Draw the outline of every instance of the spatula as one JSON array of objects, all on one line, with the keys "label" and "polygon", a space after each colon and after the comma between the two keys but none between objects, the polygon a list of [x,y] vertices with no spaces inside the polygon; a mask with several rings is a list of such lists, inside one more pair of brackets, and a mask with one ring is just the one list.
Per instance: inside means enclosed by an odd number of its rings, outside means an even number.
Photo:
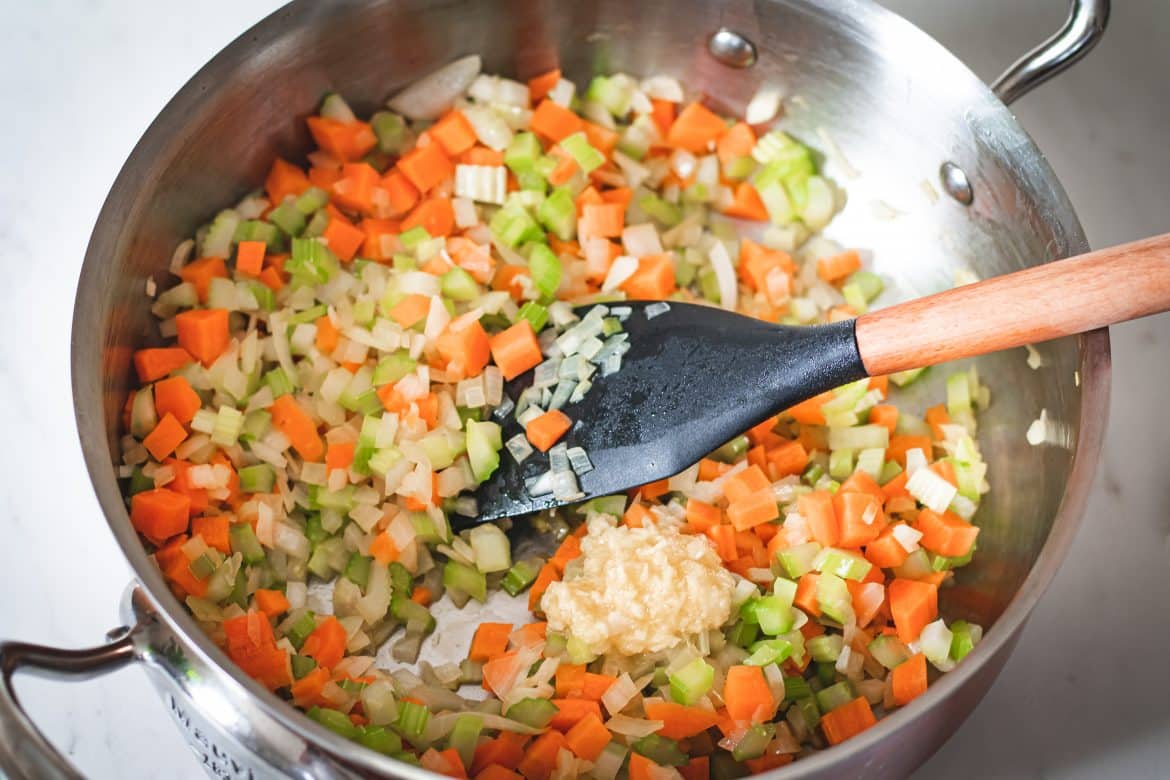
[{"label": "spatula", "polygon": [[[618,372],[596,379],[587,396],[562,410],[575,422],[562,441],[585,450],[593,468],[578,478],[581,493],[571,501],[559,501],[552,495],[530,496],[524,481],[549,470],[548,458],[538,452],[518,464],[507,450],[500,452],[500,467],[478,490],[479,521],[515,516],[625,490],[675,475],[752,426],[810,397],[853,381],[1063,337],[1170,309],[1170,233],[1012,273],[868,313],[856,319],[817,326],[778,326],[711,306],[671,302],[667,311],[647,318],[647,302],[633,302],[624,326],[631,345]],[[513,398],[533,382],[531,372],[509,383],[506,392]],[[504,425],[504,439],[523,431],[513,417]]]}]

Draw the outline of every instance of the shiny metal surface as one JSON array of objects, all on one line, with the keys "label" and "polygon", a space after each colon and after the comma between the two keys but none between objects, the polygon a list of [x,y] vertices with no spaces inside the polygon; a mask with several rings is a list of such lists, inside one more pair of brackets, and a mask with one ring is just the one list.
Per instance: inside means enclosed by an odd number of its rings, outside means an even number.
[{"label": "shiny metal surface", "polygon": [[[148,275],[163,276],[172,247],[221,205],[258,184],[273,154],[296,156],[308,143],[299,121],[329,87],[342,89],[362,112],[433,66],[469,52],[482,53],[486,70],[529,76],[555,65],[578,81],[602,69],[668,73],[737,114],[761,87],[776,87],[788,95],[785,128],[828,153],[827,172],[847,188],[851,202],[828,232],[833,239],[874,250],[878,271],[897,280],[887,294],[890,301],[947,287],[960,267],[988,276],[1084,250],[1086,242],[1071,207],[1040,153],[999,100],[944,49],[901,19],[862,0],[814,2],[758,0],[742,24],[701,0],[643,3],[634,22],[625,3],[559,4],[515,0],[318,3],[299,0],[248,31],[204,68],[170,103],[140,142],[111,191],[90,242],[75,308],[73,381],[79,431],[90,474],[107,520],[144,587],[133,615],[147,646],[139,651],[183,717],[191,744],[229,758],[226,776],[261,776],[271,771],[314,777],[346,776],[355,771],[420,778],[427,774],[356,747],[308,720],[234,669],[166,588],[129,524],[113,468],[121,403],[131,380],[130,353],[155,332],[141,292]],[[995,399],[979,433],[994,488],[980,512],[981,553],[942,601],[945,612],[991,625],[986,638],[957,671],[943,678],[921,699],[851,741],[782,770],[785,777],[906,774],[939,746],[976,704],[1008,656],[1028,613],[1063,558],[1089,487],[1104,427],[1109,371],[1108,334],[1099,332],[1049,345],[1049,363],[1037,373],[1017,353],[977,361]],[[706,38],[721,27],[749,31],[760,57],[754,68],[732,69],[711,58]],[[1071,427],[1072,448],[1030,448],[1021,434],[1040,409]],[[933,184],[943,161],[952,161],[966,171],[975,195],[970,208],[938,195]]]},{"label": "shiny metal surface", "polygon": [[1111,0],[1073,0],[1068,20],[1058,32],[1022,57],[992,83],[991,90],[1006,104],[1010,104],[1023,95],[1069,67],[1087,54],[1100,39],[1106,27],[1111,9]]},{"label": "shiny metal surface", "polygon": [[708,38],[708,49],[713,58],[721,63],[731,67],[744,68],[749,67],[755,64],[758,56],[756,48],[751,40],[735,31],[724,28],[720,28]]}]

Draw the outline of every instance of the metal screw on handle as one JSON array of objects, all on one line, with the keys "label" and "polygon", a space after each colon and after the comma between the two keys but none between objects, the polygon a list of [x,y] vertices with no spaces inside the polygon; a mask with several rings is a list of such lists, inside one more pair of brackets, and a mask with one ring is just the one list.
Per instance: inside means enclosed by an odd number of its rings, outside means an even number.
[{"label": "metal screw on handle", "polygon": [[82,780],[82,776],[50,743],[31,720],[18,701],[13,685],[13,676],[18,671],[25,671],[44,676],[73,680],[88,679],[113,671],[138,659],[138,654],[133,630],[123,628],[109,633],[113,642],[106,645],[78,650],[66,650],[39,645],[16,642],[0,642],[0,771],[14,780]]},{"label": "metal screw on handle", "polygon": [[1004,104],[1010,104],[1020,97],[1077,62],[1095,46],[1104,33],[1110,13],[1111,0],[1073,0],[1068,19],[1059,31],[1015,62],[991,84],[991,88]]}]

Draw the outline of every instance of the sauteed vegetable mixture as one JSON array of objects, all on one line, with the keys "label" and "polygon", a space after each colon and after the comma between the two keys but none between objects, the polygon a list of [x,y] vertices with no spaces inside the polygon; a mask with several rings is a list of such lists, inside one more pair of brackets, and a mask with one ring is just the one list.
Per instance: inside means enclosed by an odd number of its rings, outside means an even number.
[{"label": "sauteed vegetable mixture", "polygon": [[[784,324],[832,321],[862,314],[884,286],[858,253],[817,236],[844,202],[838,187],[818,172],[818,154],[782,130],[756,127],[716,114],[669,77],[598,76],[582,90],[554,70],[525,83],[472,72],[429,122],[383,110],[359,120],[341,96],[331,93],[306,123],[317,147],[305,161],[274,160],[262,188],[220,213],[174,252],[172,286],[147,289],[165,344],[133,355],[140,386],[126,402],[123,464],[130,516],[175,594],[242,670],[323,725],[372,749],[456,778],[729,777],[764,771],[854,736],[925,692],[934,674],[952,669],[980,640],[980,626],[939,618],[938,594],[975,552],[979,528],[970,521],[988,484],[974,432],[988,394],[973,371],[950,375],[943,400],[920,417],[890,402],[889,388],[915,381],[920,371],[859,382],[811,399],[748,431],[674,478],[533,519],[562,542],[551,559],[513,557],[504,522],[453,533],[448,514],[475,515],[474,489],[506,459],[547,451],[552,469],[536,489],[572,496],[589,455],[560,441],[592,383],[621,368],[627,299],[704,301]],[[418,662],[420,645],[438,627],[429,607],[443,597],[461,607],[499,590],[528,603],[530,623],[479,625],[462,664]],[[619,585],[631,606],[597,632],[580,622],[581,611]],[[639,589],[659,586],[669,612],[638,613]],[[505,396],[504,381],[535,368],[538,382],[518,399]],[[528,433],[504,443],[499,421],[516,416]],[[571,306],[597,304],[580,320]]]}]

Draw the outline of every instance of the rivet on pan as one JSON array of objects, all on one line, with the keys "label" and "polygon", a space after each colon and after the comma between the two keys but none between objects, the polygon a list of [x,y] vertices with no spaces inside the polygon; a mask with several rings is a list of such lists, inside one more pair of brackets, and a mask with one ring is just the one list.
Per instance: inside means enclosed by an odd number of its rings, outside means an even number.
[{"label": "rivet on pan", "polygon": [[106,637],[107,641],[112,642],[119,640],[126,636],[131,629],[127,626],[120,626],[107,632]]},{"label": "rivet on pan", "polygon": [[974,194],[970,181],[964,171],[957,165],[951,162],[944,162],[940,168],[940,180],[944,191],[960,203],[964,205],[972,205]]},{"label": "rivet on pan", "polygon": [[720,28],[708,38],[708,48],[712,56],[721,63],[730,67],[745,68],[752,66],[757,60],[757,51],[754,43],[742,35],[726,28]]}]

